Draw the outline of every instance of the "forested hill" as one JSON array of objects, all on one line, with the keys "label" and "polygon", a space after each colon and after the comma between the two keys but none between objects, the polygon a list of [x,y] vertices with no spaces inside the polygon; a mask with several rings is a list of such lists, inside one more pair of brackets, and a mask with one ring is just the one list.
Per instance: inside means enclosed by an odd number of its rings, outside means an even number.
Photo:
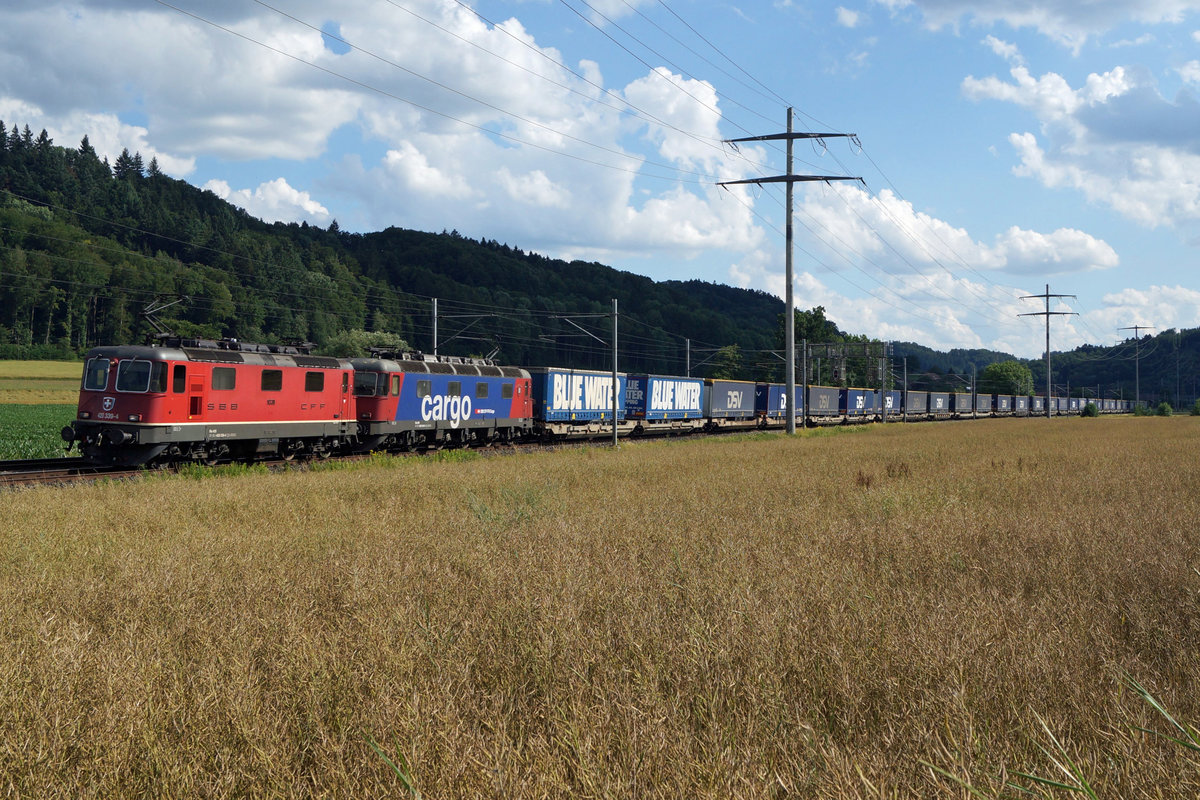
[{"label": "forested hill", "polygon": [[[300,224],[265,224],[210,193],[162,174],[157,164],[125,151],[113,165],[99,157],[86,138],[75,148],[55,145],[48,136],[0,124],[0,357],[72,357],[98,343],[138,342],[150,331],[139,313],[152,302],[188,298],[160,312],[159,319],[180,334],[264,341],[311,341],[324,345],[349,330],[398,332],[413,348],[429,350],[432,337],[431,298],[439,298],[439,352],[466,355],[498,350],[497,357],[513,363],[603,366],[609,363],[609,319],[575,315],[610,313],[612,297],[619,302],[623,368],[678,373],[685,367],[685,339],[691,338],[693,364],[712,358],[712,347],[738,346],[748,371],[770,357],[759,352],[776,348],[781,301],[769,294],[700,282],[660,282],[598,264],[553,260],[499,243],[471,241],[455,232],[436,234],[394,229],[359,235]],[[597,334],[602,344],[574,326],[572,321]]]}]

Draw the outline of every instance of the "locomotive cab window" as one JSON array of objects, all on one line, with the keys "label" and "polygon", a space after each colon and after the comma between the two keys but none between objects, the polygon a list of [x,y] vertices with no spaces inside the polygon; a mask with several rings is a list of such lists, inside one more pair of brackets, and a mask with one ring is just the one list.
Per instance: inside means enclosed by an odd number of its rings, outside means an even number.
[{"label": "locomotive cab window", "polygon": [[356,371],[354,374],[354,396],[372,396],[376,394],[376,389],[377,383],[380,378],[380,373],[370,372],[362,372]]},{"label": "locomotive cab window", "polygon": [[92,391],[103,391],[107,387],[110,363],[108,358],[93,358],[88,361],[84,376],[83,388]]},{"label": "locomotive cab window", "polygon": [[146,393],[149,389],[152,366],[150,361],[133,359],[119,362],[117,371],[116,390],[120,392]]},{"label": "locomotive cab window", "polygon": [[186,366],[182,364],[178,364],[173,366],[172,381],[172,392],[178,394],[183,394],[186,390]]},{"label": "locomotive cab window", "polygon": [[213,367],[211,384],[212,390],[230,391],[235,389],[236,385],[236,369],[231,367]]},{"label": "locomotive cab window", "polygon": [[305,376],[305,392],[319,392],[323,391],[325,374],[317,371],[308,371]]},{"label": "locomotive cab window", "polygon": [[162,362],[153,362],[150,380],[150,391],[157,393],[165,393],[167,390],[167,365]]},{"label": "locomotive cab window", "polygon": [[479,382],[476,384],[475,397],[478,399],[488,399],[488,384],[485,382]]},{"label": "locomotive cab window", "polygon": [[272,369],[264,369],[261,378],[261,391],[282,391],[282,370]]},{"label": "locomotive cab window", "polygon": [[391,395],[396,396],[400,394],[401,378],[398,374],[391,377]]}]

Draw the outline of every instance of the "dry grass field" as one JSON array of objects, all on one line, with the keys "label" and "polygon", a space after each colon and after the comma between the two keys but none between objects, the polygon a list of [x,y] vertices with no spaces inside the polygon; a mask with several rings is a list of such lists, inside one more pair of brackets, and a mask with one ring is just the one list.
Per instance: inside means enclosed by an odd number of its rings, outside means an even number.
[{"label": "dry grass field", "polygon": [[75,405],[78,401],[83,362],[29,361],[12,361],[0,360],[0,405],[9,404],[39,405],[44,404],[64,404]]},{"label": "dry grass field", "polygon": [[[1021,779],[1019,771],[1068,783],[1051,759],[1076,767],[1100,799],[1180,798],[1200,795],[1200,755],[1138,728],[1181,734],[1121,682],[1125,673],[1141,681],[1179,721],[1200,722],[1200,423],[1182,418],[1022,420],[880,426],[844,434],[679,440],[496,458],[383,460],[366,467],[287,473],[154,478],[138,482],[0,494],[0,796],[28,798],[202,797],[459,798],[835,798],[1024,797],[1008,781],[1044,797],[1083,796]],[[925,764],[970,783],[978,795]]]}]

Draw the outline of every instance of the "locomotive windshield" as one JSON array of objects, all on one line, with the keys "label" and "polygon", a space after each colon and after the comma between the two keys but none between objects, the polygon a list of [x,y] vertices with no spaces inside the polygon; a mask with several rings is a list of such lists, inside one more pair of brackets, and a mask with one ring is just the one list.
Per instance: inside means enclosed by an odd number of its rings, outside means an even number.
[{"label": "locomotive windshield", "polygon": [[376,392],[377,381],[380,379],[386,380],[386,378],[382,373],[363,371],[356,371],[354,374],[354,396],[374,396]]},{"label": "locomotive windshield", "polygon": [[147,392],[149,389],[152,366],[150,361],[133,359],[119,362],[117,371],[116,390],[122,392]]},{"label": "locomotive windshield", "polygon": [[89,360],[85,370],[83,388],[92,391],[104,391],[107,386],[110,361],[106,358],[97,357]]}]

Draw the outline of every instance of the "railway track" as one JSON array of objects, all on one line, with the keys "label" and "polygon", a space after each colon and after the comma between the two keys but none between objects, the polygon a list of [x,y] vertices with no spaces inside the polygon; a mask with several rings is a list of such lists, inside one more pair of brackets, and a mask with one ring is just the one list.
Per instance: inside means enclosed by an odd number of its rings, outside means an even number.
[{"label": "railway track", "polygon": [[[80,457],[0,461],[0,491],[9,488],[40,485],[61,485],[107,479],[134,478],[151,474],[177,471],[183,464],[169,464],[134,468],[93,464]],[[437,453],[462,450],[486,457],[491,457],[520,452],[530,452],[608,446],[610,439],[606,437],[562,439],[550,441],[531,440],[489,444],[477,447],[431,447],[424,449],[386,452],[382,454],[394,457],[420,457]],[[289,460],[281,458],[266,458],[249,462],[274,471],[300,470],[331,461],[356,461],[370,459],[371,453],[353,453],[322,458]],[[639,436],[622,436],[621,444],[630,444],[679,436],[696,437],[755,432],[763,429],[756,426],[730,426],[714,431],[661,431]],[[247,462],[223,461],[209,466],[218,467]],[[779,426],[764,430],[780,430]]]},{"label": "railway track", "polygon": [[109,467],[93,464],[77,457],[61,457],[63,458],[27,459],[0,461],[0,489],[51,484],[64,484],[95,480],[99,478],[119,478],[140,474],[140,471],[122,467]]},{"label": "railway track", "polygon": [[[176,472],[181,465],[164,465],[134,468],[93,464],[79,457],[53,458],[0,461],[0,490],[41,485],[62,485],[106,479],[134,478],[157,473]],[[457,448],[483,456],[495,456],[510,453],[567,449],[594,446],[598,441],[586,440],[570,440],[550,444],[533,441],[486,445],[481,447]],[[356,453],[321,459],[291,461],[277,458],[257,460],[253,462],[274,471],[303,470],[310,464],[317,465],[331,461],[356,461],[369,459],[372,454]],[[430,448],[426,450],[416,450],[385,453],[393,457],[420,457],[440,452],[450,452],[452,448]],[[219,467],[241,462],[228,461],[209,466]]]}]

